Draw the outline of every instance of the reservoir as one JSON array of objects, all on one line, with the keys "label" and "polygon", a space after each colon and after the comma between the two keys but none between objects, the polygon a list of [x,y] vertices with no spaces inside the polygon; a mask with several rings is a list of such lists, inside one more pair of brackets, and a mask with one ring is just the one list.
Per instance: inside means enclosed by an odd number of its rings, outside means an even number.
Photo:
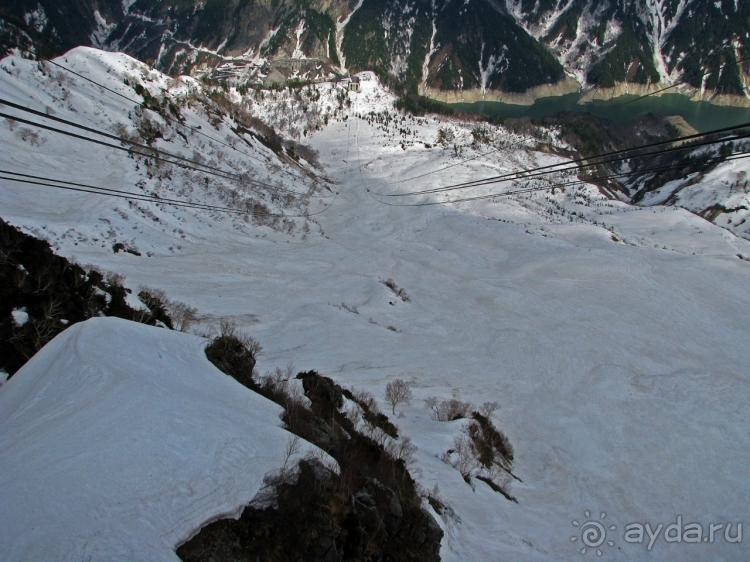
[{"label": "reservoir", "polygon": [[457,103],[449,105],[465,111],[511,118],[527,117],[532,118],[551,116],[563,111],[572,112],[586,112],[601,118],[622,122],[650,113],[665,116],[680,115],[697,131],[703,132],[750,122],[750,108],[722,106],[706,102],[694,101],[681,94],[666,94],[639,99],[637,95],[625,95],[609,100],[596,100],[579,105],[580,94],[575,93],[566,95],[538,99],[530,106],[483,101],[472,103]]}]

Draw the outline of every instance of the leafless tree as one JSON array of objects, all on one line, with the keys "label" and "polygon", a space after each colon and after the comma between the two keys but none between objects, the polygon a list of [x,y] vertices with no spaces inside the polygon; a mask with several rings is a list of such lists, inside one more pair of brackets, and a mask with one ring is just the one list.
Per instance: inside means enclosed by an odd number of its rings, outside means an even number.
[{"label": "leafless tree", "polygon": [[9,342],[25,357],[29,359],[60,332],[65,328],[61,321],[61,314],[64,308],[64,300],[60,297],[56,297],[43,304],[41,314],[35,318],[30,318],[24,325],[14,327]]},{"label": "leafless tree", "polygon": [[468,417],[473,409],[473,405],[468,402],[463,402],[455,398],[447,400],[440,401],[435,397],[430,397],[425,400],[425,404],[431,411],[432,418],[437,421],[451,421]]},{"label": "leafless tree", "polygon": [[492,415],[492,413],[500,407],[497,401],[487,402],[483,403],[478,412],[485,417],[489,419]]},{"label": "leafless tree", "polygon": [[172,321],[173,327],[176,330],[186,332],[195,321],[198,320],[198,313],[197,309],[179,301],[169,301],[166,305],[167,311]]},{"label": "leafless tree", "polygon": [[479,467],[471,440],[465,435],[459,435],[454,440],[453,448],[443,456],[443,460],[450,464],[459,471],[464,479],[468,481]]},{"label": "leafless tree", "polygon": [[378,408],[373,395],[365,390],[358,390],[352,387],[350,390],[356,402],[364,408],[366,408],[374,412],[378,412]]},{"label": "leafless tree", "polygon": [[398,440],[391,439],[387,444],[386,449],[393,458],[402,460],[410,471],[416,462],[414,455],[418,449],[412,442],[410,437],[405,436]]},{"label": "leafless tree", "polygon": [[219,324],[219,332],[221,337],[232,338],[238,339],[242,344],[251,354],[255,358],[262,354],[262,347],[259,342],[250,336],[238,330],[236,322],[232,320],[222,319]]},{"label": "leafless tree", "polygon": [[386,401],[392,405],[392,414],[395,415],[395,406],[401,403],[410,404],[413,396],[408,383],[401,379],[396,379],[396,380],[389,382],[386,387],[385,394]]},{"label": "leafless tree", "polygon": [[283,473],[290,469],[291,462],[292,458],[298,454],[300,450],[301,446],[301,441],[299,437],[295,435],[289,436],[289,438],[285,447],[285,458],[281,470],[282,474]]}]

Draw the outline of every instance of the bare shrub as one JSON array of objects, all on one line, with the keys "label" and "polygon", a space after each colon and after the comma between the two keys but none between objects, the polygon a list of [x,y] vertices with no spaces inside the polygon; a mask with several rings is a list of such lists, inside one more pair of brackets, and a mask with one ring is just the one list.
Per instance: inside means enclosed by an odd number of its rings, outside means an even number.
[{"label": "bare shrub", "polygon": [[22,127],[17,131],[18,136],[25,142],[29,142],[33,146],[40,146],[41,142],[41,138],[38,133],[26,127]]},{"label": "bare shrub", "polygon": [[500,407],[497,401],[491,402],[484,402],[478,410],[480,414],[489,419],[495,411]]},{"label": "bare shrub", "polygon": [[355,314],[359,314],[358,308],[355,306],[346,304],[346,303],[342,301],[340,305],[332,305],[335,307],[341,310],[345,310],[351,313]]},{"label": "bare shrub", "polygon": [[294,378],[294,365],[290,362],[285,369],[278,367],[273,371],[266,372],[266,373],[260,380],[261,387],[262,386],[275,391],[285,393],[290,383]]},{"label": "bare shrub", "polygon": [[146,286],[139,286],[139,292],[144,293],[148,293],[149,296],[155,299],[159,299],[163,303],[169,300],[167,297],[166,292],[160,289]]},{"label": "bare shrub", "polygon": [[284,407],[285,411],[283,419],[287,428],[292,431],[304,424],[309,414],[307,410],[309,401],[305,396],[301,386],[294,377],[295,366],[291,362],[283,369],[278,367],[273,371],[269,371],[259,379],[257,391]]},{"label": "bare shrub", "polygon": [[248,351],[255,357],[261,356],[263,348],[259,342],[250,336],[238,330],[237,327],[236,322],[224,319],[220,321],[219,327],[220,337],[233,337],[239,340]]},{"label": "bare shrub", "polygon": [[150,146],[155,140],[164,136],[164,127],[159,123],[151,118],[146,114],[141,111],[137,111],[134,119],[133,120],[141,141]]},{"label": "bare shrub", "polygon": [[390,442],[388,434],[378,427],[367,424],[363,429],[362,433],[368,437],[373,441],[380,447],[387,450],[387,444]]},{"label": "bare shrub", "polygon": [[489,130],[485,127],[477,126],[472,129],[471,133],[473,138],[473,144],[475,145],[479,143],[487,144],[491,141],[490,134]]},{"label": "bare shrub", "polygon": [[60,323],[62,313],[64,309],[64,301],[58,297],[47,301],[41,306],[41,314],[20,326],[14,326],[9,340],[26,359],[30,358],[56,335],[66,327]]},{"label": "bare shrub", "polygon": [[386,401],[392,406],[392,414],[395,415],[395,408],[398,404],[403,403],[410,404],[413,397],[413,395],[408,383],[401,379],[397,379],[386,384],[385,397]]},{"label": "bare shrub", "polygon": [[131,133],[129,128],[124,124],[120,122],[116,122],[110,127],[114,134],[124,140],[125,142],[130,143],[136,142],[139,140],[137,136]]},{"label": "bare shrub", "polygon": [[167,327],[172,328],[172,322],[166,307],[169,300],[163,290],[141,286],[139,288],[138,297],[149,309],[154,319]]},{"label": "bare shrub", "polygon": [[157,317],[161,318],[162,315],[166,315],[170,320],[169,326],[173,329],[184,332],[187,332],[192,325],[200,319],[197,309],[183,302],[169,299],[163,290],[150,287],[140,286],[138,295],[141,300]]},{"label": "bare shrub", "polygon": [[509,487],[514,477],[507,471],[498,465],[494,465],[489,469],[487,471],[487,475],[490,480],[500,487],[501,490],[507,494],[509,494]]},{"label": "bare shrub", "polygon": [[108,271],[105,278],[108,283],[113,286],[119,287],[123,287],[125,280],[125,276],[121,274],[114,272]]},{"label": "bare shrub", "polygon": [[258,386],[253,379],[255,372],[256,359],[262,352],[262,347],[259,342],[250,336],[238,330],[235,321],[221,320],[219,328],[219,334],[205,349],[206,356],[216,367],[250,389],[254,389]]},{"label": "bare shrub", "polygon": [[410,472],[416,462],[414,455],[418,449],[416,445],[413,444],[410,437],[405,436],[398,440],[394,440],[392,439],[386,444],[385,449],[394,459],[402,460],[405,464],[406,467]]},{"label": "bare shrub", "polygon": [[359,312],[356,306],[350,306],[343,302],[341,304],[342,308],[354,314],[359,314]]},{"label": "bare shrub", "polygon": [[344,396],[358,405],[358,407],[352,408],[356,410],[355,417],[364,419],[365,422],[371,426],[378,428],[389,436],[394,439],[398,439],[398,433],[397,429],[390,421],[387,416],[380,411],[374,397],[368,392],[363,390],[349,389],[343,389]]},{"label": "bare shrub", "polygon": [[404,302],[411,302],[411,298],[405,290],[405,289],[398,287],[392,278],[390,278],[384,281],[382,280],[380,282],[390,289]]},{"label": "bare shrub", "polygon": [[311,448],[307,455],[305,456],[305,460],[317,463],[332,475],[339,475],[341,470],[341,469],[335,458],[332,457],[323,450],[319,448]]},{"label": "bare shrub", "polygon": [[465,435],[459,435],[454,440],[453,447],[442,456],[442,460],[457,469],[468,484],[474,473],[480,466],[476,458],[471,440]]},{"label": "bare shrub", "polygon": [[438,401],[437,397],[431,396],[424,400],[426,407],[431,410],[430,416],[435,420],[440,421],[437,416],[437,411]]},{"label": "bare shrub", "polygon": [[511,479],[507,473],[499,473],[498,479],[482,474],[477,474],[476,478],[484,482],[490,486],[490,488],[504,496],[508,500],[518,504],[517,499],[511,495],[508,489]]},{"label": "bare shrub", "polygon": [[346,417],[351,421],[355,428],[359,428],[358,427],[363,418],[362,409],[359,405],[355,404],[350,404],[346,411]]},{"label": "bare shrub", "polygon": [[353,396],[353,400],[358,403],[362,407],[375,412],[379,412],[374,396],[366,390],[357,390],[352,388],[350,391]]},{"label": "bare shrub", "polygon": [[439,128],[436,143],[444,146],[445,147],[451,144],[455,139],[455,134],[452,129],[445,127]]},{"label": "bare shrub", "polygon": [[290,460],[298,454],[301,448],[301,440],[299,436],[295,435],[291,435],[289,438],[285,447],[285,458],[281,470],[282,474],[283,473],[292,467]]},{"label": "bare shrub", "polygon": [[455,398],[446,400],[440,401],[435,397],[430,397],[425,400],[425,404],[431,411],[431,417],[437,421],[451,421],[459,419],[468,418],[473,409],[473,405],[468,402],[463,402]]},{"label": "bare shrub", "polygon": [[[478,412],[473,412],[471,422],[463,428],[462,434],[454,439],[453,447],[442,455],[441,460],[451,465],[459,471],[466,482],[473,485],[471,479],[476,478],[486,483],[495,491],[501,494],[509,500],[517,503],[517,499],[510,494],[509,489],[511,479],[521,480],[511,470],[514,456],[513,448],[505,434],[494,426],[489,418]],[[482,410],[491,412],[496,408],[496,403],[484,403]]]},{"label": "bare shrub", "polygon": [[494,426],[490,420],[477,412],[474,412],[472,416],[473,420],[464,430],[471,439],[474,444],[476,455],[481,464],[489,469],[495,462],[502,466],[509,467],[513,461],[514,455],[513,447],[505,434]]},{"label": "bare shrub", "polygon": [[199,319],[197,309],[179,301],[173,301],[169,300],[166,305],[167,311],[172,320],[173,328],[178,331],[187,332],[191,325]]},{"label": "bare shrub", "polygon": [[318,151],[307,145],[302,144],[292,140],[287,140],[283,142],[288,154],[294,158],[302,158],[310,164],[316,167],[318,166],[318,161],[319,155]]}]

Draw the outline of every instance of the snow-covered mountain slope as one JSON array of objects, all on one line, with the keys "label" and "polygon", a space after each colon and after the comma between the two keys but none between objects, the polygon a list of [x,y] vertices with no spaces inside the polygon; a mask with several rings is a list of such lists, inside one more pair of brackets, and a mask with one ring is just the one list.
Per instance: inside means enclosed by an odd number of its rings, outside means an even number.
[{"label": "snow-covered mountain slope", "polygon": [[[250,233],[259,225],[268,225],[275,231],[301,236],[315,228],[314,218],[335,196],[309,163],[289,151],[302,152],[300,145],[271,137],[262,123],[255,122],[219,90],[212,90],[189,78],[172,79],[125,55],[79,47],[57,61],[62,67],[10,57],[3,60],[0,98],[36,111],[135,142],[137,147],[3,105],[2,112],[123,148],[116,150],[8,119],[3,119],[4,172],[30,173],[40,178],[75,182],[88,186],[125,190],[138,196],[169,198],[190,204],[211,204],[213,209],[165,206],[157,203],[107,198],[61,198],[67,212],[83,217],[97,215],[97,222],[80,229],[78,219],[56,235],[81,241],[93,241],[107,248],[118,241],[143,254],[161,251],[178,252],[182,243],[212,227]],[[57,199],[59,189],[25,186],[39,197]],[[141,239],[142,246],[134,246],[134,234],[152,232]],[[145,156],[134,156],[127,151],[131,148]]]},{"label": "snow-covered mountain slope", "polygon": [[706,173],[687,170],[679,178],[664,183],[654,190],[644,194],[637,203],[642,206],[677,205],[699,215],[739,237],[750,240],[750,189],[748,185],[748,165],[744,160],[723,162]]},{"label": "snow-covered mountain slope", "polygon": [[[745,474],[750,459],[748,434],[750,294],[747,282],[750,243],[683,209],[671,206],[639,207],[605,198],[592,185],[503,196],[510,186],[501,184],[450,193],[389,197],[562,160],[557,156],[520,147],[521,138],[495,126],[472,135],[473,123],[401,115],[389,106],[393,99],[373,80],[362,80],[362,91],[343,97],[338,115],[301,138],[316,150],[338,196],[326,200],[325,211],[315,217],[324,235],[292,236],[265,225],[237,228],[217,215],[186,211],[182,234],[133,219],[122,226],[137,247],[154,248],[152,256],[115,253],[100,241],[62,236],[68,228],[96,230],[100,218],[111,220],[113,203],[93,196],[0,183],[0,210],[7,221],[50,238],[61,253],[126,275],[129,286],[153,285],[213,318],[234,319],[264,345],[261,371],[294,363],[299,369],[316,369],[344,385],[369,390],[380,400],[387,382],[399,377],[412,382],[415,399],[392,420],[417,446],[417,480],[449,506],[439,518],[445,534],[441,555],[444,560],[580,560],[584,510],[606,514],[607,534],[616,546],[600,545],[608,560],[745,560],[746,547],[726,541],[722,530],[710,544],[667,543],[662,533],[652,546],[625,542],[624,527],[635,522],[663,528],[676,521],[718,524],[745,522],[750,492]],[[423,400],[431,396],[501,404],[493,422],[507,434],[515,449],[515,480],[508,487],[519,503],[513,504],[478,480],[471,487],[452,466],[440,460],[465,423],[432,421]],[[73,144],[60,149],[51,133],[39,147],[25,143],[4,125],[2,162],[63,171],[75,179],[127,182],[135,162],[99,151],[84,159]],[[289,131],[310,100],[288,91],[268,95],[247,109]],[[412,298],[404,302],[380,281],[390,278]],[[337,108],[337,93],[321,89],[321,107]],[[452,204],[452,198],[495,193],[497,197]],[[541,186],[530,181],[517,183],[517,188]],[[102,104],[111,97],[92,90]],[[274,104],[283,102],[286,110],[275,114]]]},{"label": "snow-covered mountain slope", "polygon": [[280,428],[280,407],[250,391],[214,367],[205,357],[203,338],[111,318],[98,318],[74,325],[52,341],[0,389],[0,489],[2,493],[0,540],[3,560],[165,560],[178,560],[173,550],[209,519],[236,515],[263,486],[263,476],[283,466],[289,433]]}]

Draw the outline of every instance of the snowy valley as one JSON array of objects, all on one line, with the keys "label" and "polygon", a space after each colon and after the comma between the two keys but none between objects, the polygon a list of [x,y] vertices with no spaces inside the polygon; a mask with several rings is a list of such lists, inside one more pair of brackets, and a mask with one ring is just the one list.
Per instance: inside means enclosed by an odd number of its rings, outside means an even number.
[{"label": "snowy valley", "polygon": [[[205,334],[222,320],[233,322],[263,345],[258,370],[315,370],[343,386],[371,392],[400,434],[416,446],[411,474],[425,493],[424,505],[443,531],[441,560],[578,560],[601,552],[609,560],[746,560],[746,537],[737,543],[737,523],[747,524],[749,444],[750,229],[747,160],[725,160],[709,171],[647,193],[637,205],[567,175],[440,191],[453,185],[570,160],[558,130],[544,130],[545,141],[498,126],[435,115],[414,116],[396,111],[393,97],[370,72],[361,72],[359,92],[336,83],[246,93],[188,78],[172,79],[125,55],[78,48],[47,64],[11,56],[0,61],[0,218],[48,241],[58,254],[124,276],[127,287],[156,287],[199,311],[195,331]],[[282,467],[288,438],[276,406],[223,376],[204,357],[206,338],[96,317],[64,331],[0,388],[0,496],[0,556],[4,559],[177,560],[173,550],[211,520],[239,513],[261,488],[264,476]],[[513,476],[502,483],[517,504],[475,477],[466,482],[450,453],[468,420],[437,421],[425,401],[432,399],[500,404],[490,416],[515,449]],[[702,525],[701,543],[625,539],[628,524],[670,525],[678,519]],[[414,400],[391,411],[383,397],[386,385],[398,378],[409,382]],[[586,549],[580,527],[589,519],[606,524],[607,540]],[[34,123],[119,146],[118,150],[38,126]],[[129,140],[129,144],[76,128],[73,123]],[[120,456],[129,438],[142,456]],[[733,526],[707,539],[711,523]],[[728,208],[706,219],[693,213]]]}]

